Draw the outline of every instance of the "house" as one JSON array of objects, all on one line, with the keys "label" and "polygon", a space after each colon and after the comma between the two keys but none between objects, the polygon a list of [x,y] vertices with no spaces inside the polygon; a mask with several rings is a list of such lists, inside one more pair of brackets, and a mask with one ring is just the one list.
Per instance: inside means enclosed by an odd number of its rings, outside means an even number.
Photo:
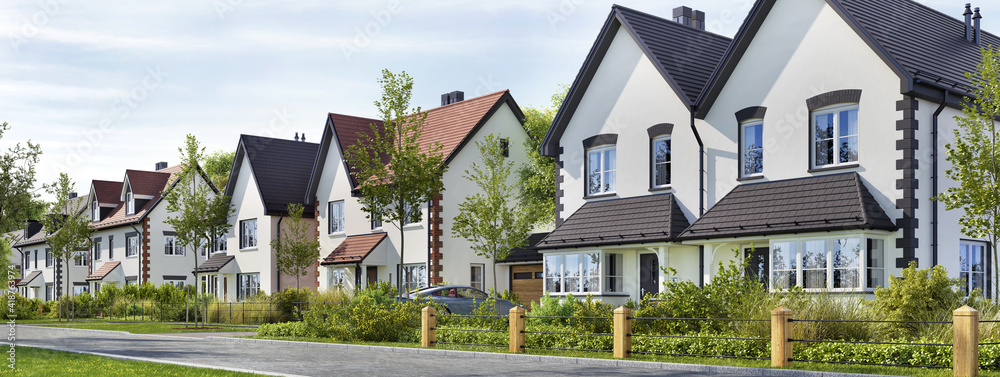
[{"label": "house", "polygon": [[751,258],[750,270],[773,288],[793,287],[863,294],[885,284],[913,261],[920,267],[942,264],[955,277],[967,278],[968,288],[985,288],[990,244],[961,236],[958,219],[962,214],[929,199],[955,184],[943,176],[949,166],[943,154],[968,85],[963,74],[976,68],[980,45],[1000,45],[1000,38],[979,30],[970,8],[962,21],[910,0],[758,0],[733,41],[703,30],[704,14],[685,7],[675,9],[672,21],[615,5],[543,143],[542,153],[556,158],[558,166],[557,228],[536,246],[544,254],[546,290],[555,295],[570,293],[591,294],[617,304],[659,290],[666,278],[708,283],[719,264],[741,256]]},{"label": "house", "polygon": [[[16,255],[20,256],[22,269],[21,279],[16,283],[19,293],[25,298],[36,298],[46,301],[58,299],[64,292],[64,284],[71,284],[74,293],[79,293],[87,290],[86,278],[89,272],[89,259],[86,251],[80,251],[67,268],[63,260],[54,257],[50,248],[46,241],[49,234],[45,231],[43,222],[33,220],[28,220],[13,246]],[[69,208],[79,208],[79,211],[86,211],[89,195],[77,196],[74,192],[70,198]],[[53,221],[53,214],[49,214],[47,221]]]},{"label": "house", "polygon": [[[181,287],[195,283],[191,271],[197,263],[203,263],[210,251],[216,249],[218,244],[191,250],[177,243],[175,230],[165,222],[173,213],[168,210],[163,194],[174,189],[182,170],[182,166],[168,167],[166,162],[156,163],[155,171],[126,170],[122,181],[92,180],[87,208],[93,232],[89,271],[85,279],[92,290],[97,291],[103,285],[125,285],[149,283],[156,285],[171,284]],[[198,179],[207,180],[203,172]]]},{"label": "house", "polygon": [[[199,265],[196,272],[204,287],[205,293],[212,294],[225,301],[241,301],[262,291],[269,294],[299,285],[305,288],[316,288],[315,265],[306,275],[297,277],[278,274],[276,255],[270,243],[279,237],[279,229],[288,229],[288,204],[303,204],[310,173],[317,154],[318,144],[305,142],[305,136],[300,140],[296,133],[296,140],[292,140],[246,135],[241,134],[225,193],[230,199],[235,211],[229,221],[233,227],[226,237],[225,246],[213,252],[203,264]],[[305,204],[301,220],[311,222],[310,229],[315,227],[315,212],[312,204]]]},{"label": "house", "polygon": [[[348,289],[381,281],[396,282],[397,266],[403,266],[403,291],[446,282],[483,288],[498,287],[502,290],[509,287],[509,266],[498,266],[498,282],[492,281],[492,261],[475,254],[466,240],[452,235],[452,220],[459,212],[459,203],[477,191],[477,187],[462,176],[481,156],[476,144],[491,134],[504,138],[509,149],[508,155],[517,166],[527,162],[524,146],[527,134],[522,125],[523,115],[510,93],[505,90],[466,100],[462,92],[451,92],[442,96],[442,106],[425,111],[427,116],[419,143],[425,148],[440,142],[448,169],[443,176],[444,190],[439,197],[420,206],[422,212],[421,221],[403,226],[403,236],[391,225],[369,220],[358,199],[356,171],[344,158],[344,152],[372,129],[370,125],[381,126],[381,121],[338,114],[329,114],[305,197],[308,204],[315,205],[321,233],[319,237],[322,258],[319,279],[320,288],[343,287]],[[400,249],[405,238],[404,260],[400,260]]]}]

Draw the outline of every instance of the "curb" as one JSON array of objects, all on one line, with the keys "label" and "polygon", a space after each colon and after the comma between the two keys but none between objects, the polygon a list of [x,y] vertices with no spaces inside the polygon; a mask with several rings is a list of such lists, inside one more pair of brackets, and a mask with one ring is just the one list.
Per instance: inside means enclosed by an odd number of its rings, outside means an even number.
[{"label": "curb", "polygon": [[64,327],[43,326],[27,325],[16,325],[19,327],[29,327],[49,329],[53,329],[65,331],[89,332],[92,333],[100,333],[122,335],[137,335],[126,331],[103,330],[87,329],[83,329]]},{"label": "curb", "polygon": [[331,343],[262,339],[215,337],[205,337],[210,340],[271,344],[293,344],[300,345],[307,344],[311,347],[317,347],[414,354],[428,354],[466,358],[514,360],[552,363],[636,368],[681,371],[748,375],[753,376],[793,377],[805,376],[814,377],[890,377],[892,376],[849,373],[744,367],[672,363],[661,362],[586,358],[557,356],[515,354],[421,348],[412,348]]}]

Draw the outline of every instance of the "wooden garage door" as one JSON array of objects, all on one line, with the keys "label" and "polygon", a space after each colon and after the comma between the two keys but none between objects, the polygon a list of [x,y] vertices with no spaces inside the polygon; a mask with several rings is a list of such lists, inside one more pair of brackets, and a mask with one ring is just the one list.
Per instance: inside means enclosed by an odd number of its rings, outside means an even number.
[{"label": "wooden garage door", "polygon": [[537,304],[540,298],[543,294],[543,264],[532,264],[530,265],[517,265],[511,266],[511,291],[518,294],[520,301],[530,308],[530,305]]}]

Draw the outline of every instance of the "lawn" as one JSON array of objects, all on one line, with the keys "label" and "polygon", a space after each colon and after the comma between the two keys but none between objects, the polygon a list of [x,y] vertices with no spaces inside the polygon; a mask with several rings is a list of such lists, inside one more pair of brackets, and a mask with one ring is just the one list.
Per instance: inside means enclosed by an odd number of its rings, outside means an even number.
[{"label": "lawn", "polygon": [[169,323],[94,323],[90,322],[76,323],[64,323],[60,324],[56,323],[40,323],[32,324],[33,326],[54,327],[116,331],[124,331],[137,334],[142,333],[171,333],[194,332],[225,332],[256,331],[256,327],[213,326],[197,328],[191,327],[187,327],[183,324]]},{"label": "lawn", "polygon": [[[941,377],[952,376],[952,369],[939,369],[874,366],[795,362],[792,370],[822,371],[831,372],[888,375],[927,377]],[[703,357],[687,357],[652,355],[636,355],[628,360],[674,363],[764,368],[770,368],[770,360],[751,360]],[[247,337],[254,339],[264,339],[345,344],[356,344],[376,346],[419,348],[419,344],[415,343],[385,342],[354,342],[338,341],[333,339],[272,337]],[[538,355],[573,357],[600,359],[613,359],[611,353],[580,351],[569,351],[529,349],[525,354]],[[502,353],[507,353],[506,348],[466,346],[460,345],[438,345],[438,349]],[[1000,377],[1000,371],[992,371],[980,370],[980,376],[995,377]]]},{"label": "lawn", "polygon": [[123,360],[99,356],[24,347],[17,347],[16,352],[16,371],[12,371],[5,365],[0,374],[14,374],[21,376],[109,376],[113,377],[156,376],[256,376],[251,374],[157,363]]}]

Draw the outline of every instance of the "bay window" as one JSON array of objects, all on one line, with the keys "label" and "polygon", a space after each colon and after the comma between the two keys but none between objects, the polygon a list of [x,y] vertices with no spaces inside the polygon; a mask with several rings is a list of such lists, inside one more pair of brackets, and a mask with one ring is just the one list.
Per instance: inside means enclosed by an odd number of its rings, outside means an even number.
[{"label": "bay window", "polygon": [[787,289],[798,286],[808,289],[856,290],[874,289],[884,284],[884,240],[856,236],[799,240],[783,240],[770,242],[771,266],[770,287],[777,289]]},{"label": "bay window", "polygon": [[342,289],[346,287],[347,281],[347,268],[332,268],[328,270],[330,271],[329,280],[329,287],[331,288]]},{"label": "bay window", "polygon": [[544,284],[545,290],[551,293],[590,293],[599,294],[603,292],[612,293],[619,293],[623,291],[623,266],[621,254],[607,253],[595,251],[579,253],[563,253],[546,255],[544,259]]}]

